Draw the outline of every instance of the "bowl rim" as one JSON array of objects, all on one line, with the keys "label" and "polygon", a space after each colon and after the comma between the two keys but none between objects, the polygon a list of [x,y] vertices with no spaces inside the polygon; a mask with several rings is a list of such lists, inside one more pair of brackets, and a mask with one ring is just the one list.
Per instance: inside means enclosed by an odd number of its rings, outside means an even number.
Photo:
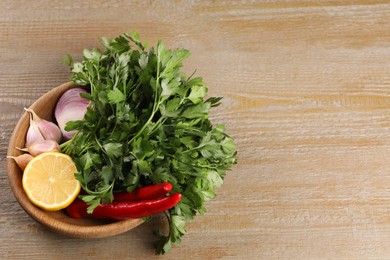
[{"label": "bowl rim", "polygon": [[[8,159],[7,164],[7,172],[9,184],[16,199],[25,212],[38,222],[42,224],[51,230],[67,236],[81,238],[100,238],[107,237],[123,233],[138,226],[144,222],[142,219],[131,219],[107,223],[103,222],[98,222],[93,225],[78,225],[76,219],[72,223],[63,221],[64,218],[69,218],[65,213],[63,218],[59,218],[57,212],[50,212],[39,208],[32,204],[26,195],[23,189],[19,186],[21,182],[22,173],[13,159]],[[22,126],[29,118],[27,112],[24,112],[18,121],[13,131],[8,145],[7,156],[16,156],[20,154],[15,148],[13,139],[14,140],[19,137],[18,132]],[[33,109],[39,104],[60,91],[60,92],[64,92],[65,90],[74,86],[73,82],[67,82],[53,88],[38,98],[29,108]],[[21,174],[14,174],[18,171]]]}]

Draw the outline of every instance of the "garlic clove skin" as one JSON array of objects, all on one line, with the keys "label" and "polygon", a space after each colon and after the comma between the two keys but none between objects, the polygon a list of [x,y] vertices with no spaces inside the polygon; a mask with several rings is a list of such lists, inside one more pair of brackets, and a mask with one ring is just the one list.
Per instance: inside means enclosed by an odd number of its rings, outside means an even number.
[{"label": "garlic clove skin", "polygon": [[31,159],[33,159],[33,156],[27,153],[16,156],[7,156],[7,158],[13,159],[22,171],[24,171],[24,170]]},{"label": "garlic clove skin", "polygon": [[[62,138],[62,134],[60,128],[55,124],[51,122],[44,119],[42,119],[31,109],[24,109],[31,114],[32,120],[30,120],[30,127],[33,126],[34,128],[34,123],[38,128],[44,140],[52,140],[58,143],[60,143]],[[34,129],[34,134],[36,134],[36,132]],[[29,143],[30,145],[33,143]]]},{"label": "garlic clove skin", "polygon": [[39,142],[44,140],[44,138],[39,130],[39,129],[36,123],[32,119],[32,115],[30,112],[30,125],[27,132],[26,137],[26,145],[27,147],[36,142]]},{"label": "garlic clove skin", "polygon": [[42,153],[52,151],[60,152],[60,147],[58,143],[56,141],[52,140],[44,140],[42,141],[33,143],[33,144],[28,147],[28,152],[34,157]]},{"label": "garlic clove skin", "polygon": [[44,120],[42,120],[40,126],[39,124],[39,129],[46,141],[47,140],[52,140],[58,142],[56,143],[60,143],[62,138],[62,134],[58,126],[51,122]]}]

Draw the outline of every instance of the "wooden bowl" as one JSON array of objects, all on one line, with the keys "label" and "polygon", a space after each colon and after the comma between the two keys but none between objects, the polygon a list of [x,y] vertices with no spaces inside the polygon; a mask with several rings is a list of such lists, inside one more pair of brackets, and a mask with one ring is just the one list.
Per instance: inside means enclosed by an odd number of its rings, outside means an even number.
[{"label": "wooden bowl", "polygon": [[[8,178],[11,188],[17,200],[21,206],[31,217],[51,230],[71,237],[86,238],[99,238],[113,236],[130,230],[143,223],[143,219],[135,219],[113,222],[107,222],[98,220],[84,219],[75,219],[68,217],[64,211],[49,212],[41,209],[33,205],[27,197],[22,187],[22,172],[12,158],[7,161]],[[64,91],[73,86],[72,82],[68,82],[57,87],[46,93],[30,106],[41,118],[53,121],[55,104]],[[29,126],[29,115],[25,112],[18,122],[12,134],[8,149],[8,155],[13,156],[17,156],[22,153],[14,147],[24,147],[27,130]]]}]

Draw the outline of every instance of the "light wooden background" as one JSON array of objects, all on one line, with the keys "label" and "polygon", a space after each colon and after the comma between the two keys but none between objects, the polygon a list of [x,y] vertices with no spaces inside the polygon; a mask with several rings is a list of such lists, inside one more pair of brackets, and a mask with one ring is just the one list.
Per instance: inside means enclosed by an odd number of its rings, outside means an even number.
[{"label": "light wooden background", "polygon": [[45,0],[25,1],[5,0],[0,2],[0,159],[2,165],[0,177],[0,258],[60,259],[154,259],[152,230],[159,225],[158,221],[143,225],[125,234],[105,239],[85,240],[67,238],[48,231],[25,214],[14,198],[8,184],[5,165],[6,150],[11,133],[23,109],[48,90],[68,80],[68,69],[60,63],[68,53],[79,57],[84,47],[96,47],[100,36],[111,37],[135,29],[153,45],[160,38],[171,48],[186,47],[192,54],[184,69],[190,73],[197,67],[197,75],[204,77],[209,86],[209,95],[224,96],[223,105],[212,112],[212,122],[224,123],[238,145],[239,162],[228,174],[216,200],[207,203],[208,212],[187,226],[188,233],[180,246],[174,247],[168,255],[158,259],[384,259],[390,256],[390,1],[368,0],[322,1],[296,0],[230,1],[74,1]]}]

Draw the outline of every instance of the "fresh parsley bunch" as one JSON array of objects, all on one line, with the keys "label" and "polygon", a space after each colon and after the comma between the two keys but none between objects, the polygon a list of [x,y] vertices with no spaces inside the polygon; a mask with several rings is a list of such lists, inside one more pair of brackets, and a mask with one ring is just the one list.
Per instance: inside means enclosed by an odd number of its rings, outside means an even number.
[{"label": "fresh parsley bunch", "polygon": [[156,243],[156,254],[166,253],[171,247],[172,243],[180,243],[182,235],[186,234],[185,225],[198,213],[202,214],[206,211],[205,202],[215,197],[215,190],[222,185],[225,173],[236,161],[236,147],[231,137],[225,133],[222,125],[213,126],[209,119],[209,109],[220,104],[221,98],[205,98],[207,89],[201,77],[187,77],[181,70],[183,60],[189,56],[190,52],[184,49],[166,50],[162,42],[158,42],[156,49],[148,47],[141,42],[138,34],[134,32],[130,34],[124,34],[112,39],[100,38],[105,50],[93,49],[83,51],[83,61],[74,63],[70,55],[67,63],[73,72],[71,79],[77,85],[87,86],[91,92],[82,96],[91,101],[83,120],[70,122],[66,125],[66,130],[77,130],[77,134],[69,141],[62,145],[63,151],[72,157],[78,169],[76,176],[88,194],[83,197],[84,201],[90,203],[89,212],[101,203],[112,202],[114,192],[126,190],[130,191],[137,187],[169,181],[173,186],[172,192],[180,192],[183,196],[181,202],[166,213],[169,224],[169,235],[159,234],[159,239]]}]

